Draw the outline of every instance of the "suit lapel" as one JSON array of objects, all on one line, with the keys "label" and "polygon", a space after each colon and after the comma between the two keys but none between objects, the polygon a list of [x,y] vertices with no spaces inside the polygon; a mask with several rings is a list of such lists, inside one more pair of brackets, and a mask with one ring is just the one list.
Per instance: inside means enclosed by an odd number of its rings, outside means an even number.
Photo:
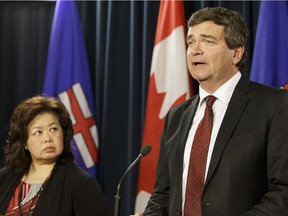
[{"label": "suit lapel", "polygon": [[196,110],[200,99],[199,95],[196,95],[192,100],[190,105],[185,110],[182,116],[179,129],[178,143],[176,151],[176,160],[175,164],[177,164],[177,171],[176,169],[177,175],[177,180],[179,188],[179,192],[178,196],[180,201],[182,200],[182,195],[181,197],[182,191],[182,181],[183,163],[183,159],[185,146],[187,138],[193,119]]},{"label": "suit lapel", "polygon": [[217,136],[214,147],[210,163],[206,180],[205,185],[206,186],[211,178],[218,164],[224,150],[234,130],[237,125],[240,118],[246,106],[249,101],[249,97],[245,94],[250,90],[249,80],[242,75],[242,76],[235,89],[230,101],[225,115]]},{"label": "suit lapel", "polygon": [[[184,151],[185,146],[188,134],[192,123],[200,98],[198,94],[193,101],[192,101],[190,106],[185,110],[181,120],[179,132],[179,138],[178,143],[179,143],[178,147],[182,154]],[[181,160],[182,162],[182,159]]]}]

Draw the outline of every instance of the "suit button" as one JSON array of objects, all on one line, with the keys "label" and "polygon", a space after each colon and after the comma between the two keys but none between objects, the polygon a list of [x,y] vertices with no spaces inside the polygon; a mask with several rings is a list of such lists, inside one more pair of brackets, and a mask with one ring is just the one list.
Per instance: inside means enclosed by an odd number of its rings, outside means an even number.
[{"label": "suit button", "polygon": [[211,204],[212,203],[209,202],[205,203],[205,206],[210,206]]}]

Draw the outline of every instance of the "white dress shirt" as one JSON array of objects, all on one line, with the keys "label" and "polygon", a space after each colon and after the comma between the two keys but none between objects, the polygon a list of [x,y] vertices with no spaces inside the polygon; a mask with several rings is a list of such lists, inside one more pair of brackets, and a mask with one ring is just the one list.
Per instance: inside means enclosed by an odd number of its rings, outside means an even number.
[{"label": "white dress shirt", "polygon": [[[208,152],[206,169],[205,176],[205,180],[207,175],[212,153],[217,135],[225,114],[230,100],[236,86],[241,77],[241,73],[237,72],[234,76],[212,94],[217,98],[212,107],[214,116],[213,119],[213,123],[210,142]],[[182,187],[182,210],[184,210],[186,187],[187,178],[189,165],[190,154],[194,137],[197,127],[204,115],[205,108],[206,106],[205,99],[209,94],[205,91],[199,85],[199,92],[200,100],[196,111],[193,120],[186,142],[183,161]]]}]

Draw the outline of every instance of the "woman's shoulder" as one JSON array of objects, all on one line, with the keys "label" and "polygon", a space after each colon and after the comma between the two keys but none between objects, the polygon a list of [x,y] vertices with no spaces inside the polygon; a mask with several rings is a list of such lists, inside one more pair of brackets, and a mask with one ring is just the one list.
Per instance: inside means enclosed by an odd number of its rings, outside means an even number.
[{"label": "woman's shoulder", "polygon": [[60,168],[58,169],[63,169],[70,173],[75,174],[79,174],[81,175],[86,173],[83,169],[78,166],[78,165],[74,163],[72,164],[64,164],[57,166]]},{"label": "woman's shoulder", "polygon": [[0,180],[3,176],[8,177],[6,176],[11,175],[8,170],[7,167],[3,167],[1,168],[0,169]]},{"label": "woman's shoulder", "polygon": [[83,180],[92,179],[93,181],[93,177],[91,176],[76,164],[61,164],[63,165],[59,165],[57,169],[58,171],[56,172],[64,174],[65,172],[66,178],[70,179],[74,181],[79,181]]},{"label": "woman's shoulder", "polygon": [[72,188],[73,192],[78,191],[77,193],[81,193],[84,191],[100,191],[100,187],[97,180],[86,172],[76,164],[69,164],[71,165],[65,164],[67,165],[59,165],[56,172],[57,178],[62,178],[62,180],[60,180],[65,182],[66,187],[71,188]]},{"label": "woman's shoulder", "polygon": [[79,209],[78,210],[79,215],[108,215],[108,209],[106,201],[101,188],[96,179],[90,175],[84,170],[75,164],[67,165],[58,165],[56,171],[58,176],[57,178],[61,183],[61,190],[69,190],[69,194],[71,194],[72,198],[75,202],[75,209]]},{"label": "woman's shoulder", "polygon": [[7,185],[19,184],[17,183],[20,181],[21,177],[20,175],[15,175],[10,172],[9,171],[7,167],[4,167],[0,169],[0,180],[1,184],[0,186],[3,187],[7,187]]},{"label": "woman's shoulder", "polygon": [[0,174],[5,173],[9,172],[8,171],[7,167],[1,167],[0,170]]}]

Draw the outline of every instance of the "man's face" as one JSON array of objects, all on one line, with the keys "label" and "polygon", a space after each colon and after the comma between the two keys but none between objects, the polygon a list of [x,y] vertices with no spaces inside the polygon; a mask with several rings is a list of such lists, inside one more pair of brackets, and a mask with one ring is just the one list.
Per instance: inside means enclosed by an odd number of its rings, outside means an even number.
[{"label": "man's face", "polygon": [[209,92],[212,93],[224,83],[232,77],[238,70],[236,66],[237,61],[235,59],[235,55],[236,49],[229,49],[226,43],[223,29],[225,27],[216,24],[211,21],[206,21],[202,23],[189,28],[187,35],[187,60],[189,71],[193,78],[197,80],[204,89]]}]

